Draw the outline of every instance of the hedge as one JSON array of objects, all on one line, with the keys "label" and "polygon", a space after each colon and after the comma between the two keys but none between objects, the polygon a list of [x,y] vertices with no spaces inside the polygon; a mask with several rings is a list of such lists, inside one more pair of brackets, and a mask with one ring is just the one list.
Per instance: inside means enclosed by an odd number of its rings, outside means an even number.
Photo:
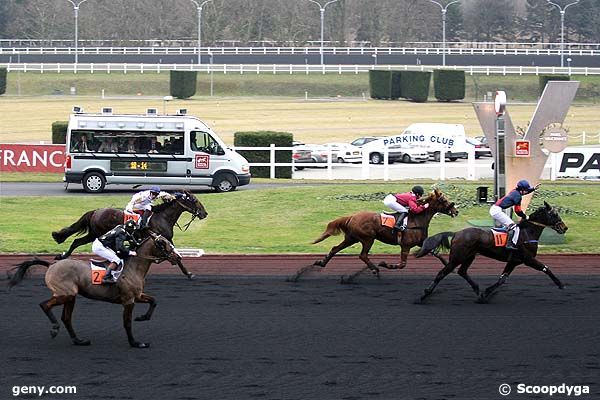
[{"label": "hedge", "polygon": [[460,70],[433,70],[434,84],[434,92],[435,96],[438,101],[444,101],[463,100],[465,96],[465,89],[466,83],[465,76],[465,72]]},{"label": "hedge", "polygon": [[369,79],[370,97],[374,99],[388,99],[393,98],[392,91],[392,71],[376,70],[369,70]]},{"label": "hedge", "polygon": [[179,99],[185,99],[194,96],[196,92],[197,80],[197,71],[184,71],[170,70],[170,95]]},{"label": "hedge", "polygon": [[0,68],[0,95],[4,94],[6,92],[7,82],[7,69],[5,68]]},{"label": "hedge", "polygon": [[66,144],[66,137],[67,133],[68,121],[55,121],[52,125],[52,144]]},{"label": "hedge", "polygon": [[[239,147],[269,147],[272,143],[277,147],[292,147],[293,143],[293,136],[291,133],[270,131],[250,131],[248,132],[238,132],[234,133],[234,146]],[[237,152],[243,156],[251,163],[270,163],[270,152],[263,150],[252,151],[250,150],[241,150]],[[278,163],[288,163],[292,161],[292,150],[286,151],[279,150],[275,152],[275,161]],[[251,173],[253,177],[266,178],[270,178],[270,167],[251,167]],[[292,176],[292,167],[275,167],[275,178],[285,178],[290,179]]]},{"label": "hedge", "polygon": [[402,72],[400,71],[391,71],[391,98],[393,99],[397,99],[401,97],[401,76]]},{"label": "hedge", "polygon": [[539,95],[541,96],[543,92],[548,81],[570,81],[570,76],[568,75],[539,75],[538,79],[539,85]]},{"label": "hedge", "polygon": [[427,71],[403,71],[401,75],[401,97],[417,102],[426,102],[428,98],[431,78],[431,72]]}]

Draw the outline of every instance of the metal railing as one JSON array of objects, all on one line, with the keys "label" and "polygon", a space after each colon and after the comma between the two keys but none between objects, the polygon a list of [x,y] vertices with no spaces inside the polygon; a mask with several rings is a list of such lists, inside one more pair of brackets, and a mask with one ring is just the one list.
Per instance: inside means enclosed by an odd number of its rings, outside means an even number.
[{"label": "metal railing", "polygon": [[458,66],[446,67],[431,65],[320,65],[298,64],[160,64],[125,63],[0,63],[0,67],[7,68],[7,72],[59,73],[160,73],[172,70],[197,71],[201,73],[246,74],[354,74],[365,73],[372,69],[387,70],[428,71],[438,68],[447,68],[464,71],[470,75],[480,74],[489,75],[495,74],[506,75],[536,75],[545,74],[590,75],[600,75],[600,68],[582,67],[551,67],[529,66]]}]

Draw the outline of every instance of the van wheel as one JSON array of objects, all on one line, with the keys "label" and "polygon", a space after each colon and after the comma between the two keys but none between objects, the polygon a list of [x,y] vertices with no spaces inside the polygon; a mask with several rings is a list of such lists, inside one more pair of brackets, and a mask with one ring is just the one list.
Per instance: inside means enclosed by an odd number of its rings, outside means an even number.
[{"label": "van wheel", "polygon": [[236,183],[234,178],[229,174],[221,174],[216,177],[213,181],[213,187],[217,192],[222,193],[234,191],[236,188]]},{"label": "van wheel", "polygon": [[377,153],[371,153],[370,156],[370,162],[373,164],[378,164],[382,163],[382,159],[381,154]]},{"label": "van wheel", "polygon": [[82,182],[84,190],[89,193],[99,193],[103,191],[106,183],[106,180],[103,174],[96,172],[92,172],[85,175]]},{"label": "van wheel", "polygon": [[338,157],[337,159],[337,163],[341,163],[341,164],[345,163],[345,161],[342,157]]}]

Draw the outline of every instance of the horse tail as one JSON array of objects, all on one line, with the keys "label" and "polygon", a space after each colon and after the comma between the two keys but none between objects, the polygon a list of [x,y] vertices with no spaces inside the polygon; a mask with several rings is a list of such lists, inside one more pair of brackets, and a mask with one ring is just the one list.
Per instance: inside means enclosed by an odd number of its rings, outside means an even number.
[{"label": "horse tail", "polygon": [[93,213],[96,211],[94,210],[87,212],[80,217],[75,223],[58,231],[52,232],[52,236],[55,241],[59,244],[64,242],[67,238],[74,234],[80,234],[85,232],[89,230],[90,223]]},{"label": "horse tail", "polygon": [[41,265],[47,268],[51,265],[51,263],[37,258],[22,262],[11,269],[11,271],[16,270],[16,272],[11,276],[9,272],[9,278],[8,287],[11,288],[16,285],[20,283],[24,278],[28,270],[32,266],[37,265]]},{"label": "horse tail", "polygon": [[346,217],[341,217],[334,220],[328,223],[326,230],[322,233],[320,237],[313,241],[312,244],[318,243],[328,238],[328,237],[337,235],[341,233],[344,229],[351,218],[350,216],[344,216]]},{"label": "horse tail", "polygon": [[449,238],[453,236],[455,232],[441,232],[426,239],[418,253],[415,255],[417,259],[430,253],[435,250],[438,251],[444,249],[450,249],[450,243]]}]

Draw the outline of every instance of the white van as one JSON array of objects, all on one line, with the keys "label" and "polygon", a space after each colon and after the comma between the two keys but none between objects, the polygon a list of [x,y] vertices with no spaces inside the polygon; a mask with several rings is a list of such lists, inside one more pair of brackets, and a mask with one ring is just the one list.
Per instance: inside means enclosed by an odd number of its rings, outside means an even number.
[{"label": "white van", "polygon": [[199,185],[210,186],[219,192],[234,191],[236,187],[249,184],[251,175],[248,161],[242,156],[229,148],[209,127],[196,117],[186,115],[186,110],[182,109],[175,115],[158,115],[156,109],[148,109],[145,115],[112,114],[112,108],[104,108],[101,113],[84,113],[80,107],[75,107],[69,121],[66,142],[65,183],[81,183],[86,192],[93,193],[102,192],[107,184],[146,184]]},{"label": "white van", "polygon": [[445,157],[451,161],[455,161],[459,158],[467,158],[469,146],[466,141],[466,136],[464,126],[460,124],[428,123],[415,123],[408,126],[401,135],[388,137],[389,145],[396,144],[409,143],[416,146],[426,148],[430,157],[436,161],[440,160],[441,150],[446,149]]}]

